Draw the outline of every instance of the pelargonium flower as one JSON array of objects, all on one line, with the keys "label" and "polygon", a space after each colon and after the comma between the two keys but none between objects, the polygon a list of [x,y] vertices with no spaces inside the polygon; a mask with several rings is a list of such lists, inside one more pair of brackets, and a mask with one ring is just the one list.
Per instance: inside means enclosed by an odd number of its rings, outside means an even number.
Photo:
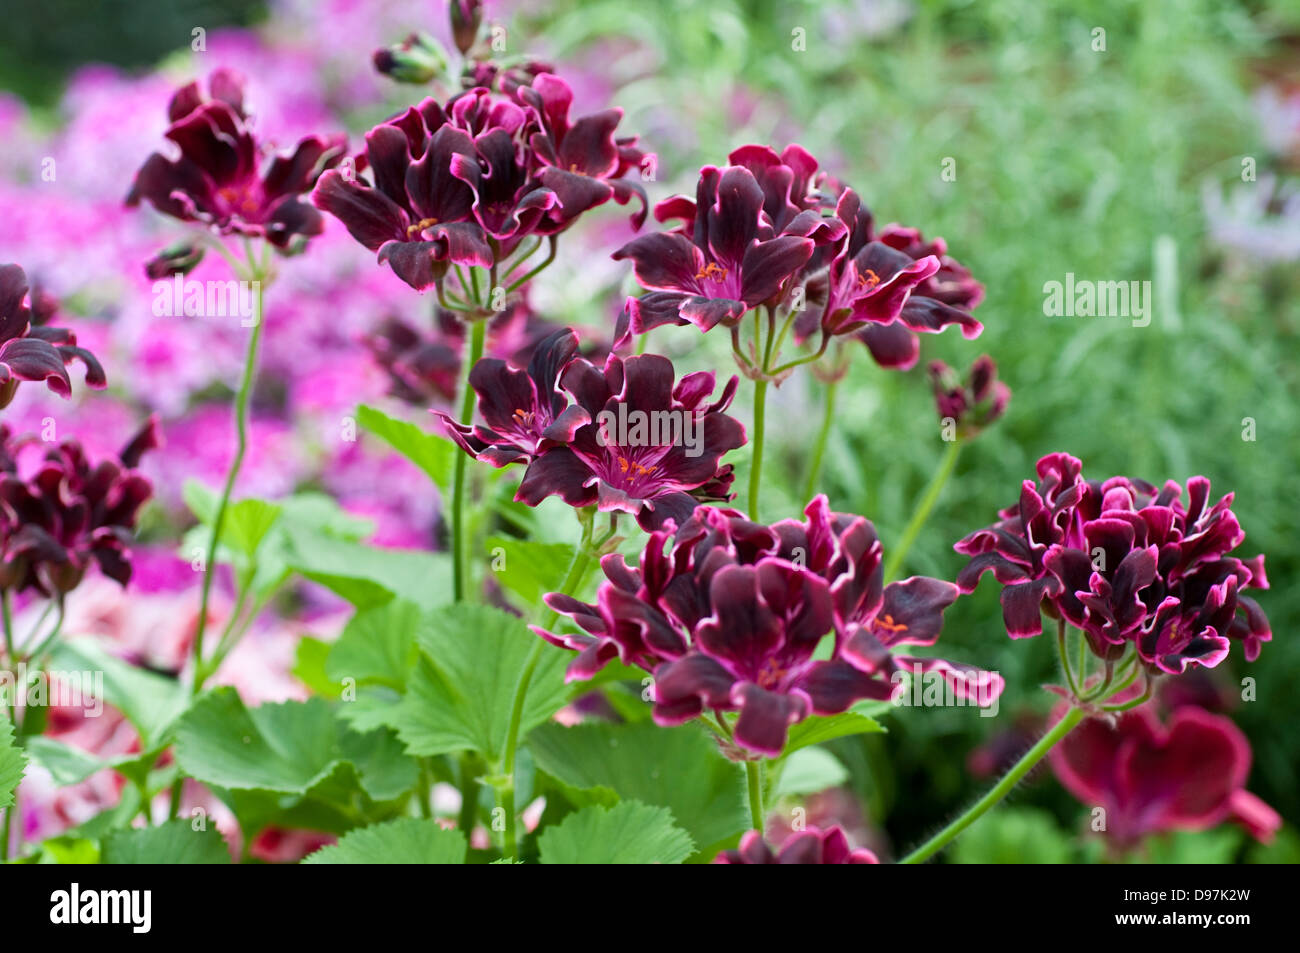
[{"label": "pelargonium flower", "polygon": [[[796,322],[796,335],[806,337],[819,327],[823,334],[860,336],[881,366],[907,369],[914,365],[920,353],[916,333],[938,333],[951,324],[959,326],[965,338],[978,337],[983,325],[969,313],[982,297],[982,287],[969,280],[969,271],[948,257],[942,238],[926,245],[916,231],[892,224],[877,234],[872,215],[852,189],[844,189],[837,199],[835,215],[844,225],[844,239],[834,248],[822,252],[825,268],[815,267],[807,276],[807,301],[809,305]],[[957,285],[966,291],[964,295],[956,292]]]},{"label": "pelargonium flower", "polygon": [[497,358],[483,358],[470,371],[469,384],[478,396],[479,411],[488,426],[461,425],[445,412],[435,412],[445,425],[448,433],[463,450],[477,459],[499,467],[514,463],[535,463],[550,449],[563,446],[573,441],[576,431],[592,419],[584,408],[571,403],[559,388],[561,376],[579,351],[576,333],[566,328],[555,331],[536,347],[526,371],[520,370]]},{"label": "pelargonium flower", "polygon": [[1119,715],[1118,719],[1087,718],[1051,749],[1051,765],[1061,783],[1085,804],[1105,809],[1105,837],[1119,852],[1137,846],[1145,836],[1164,831],[1203,831],[1231,819],[1243,824],[1258,840],[1269,842],[1282,820],[1272,808],[1244,789],[1251,765],[1251,750],[1246,738],[1230,719],[1193,707],[1180,707],[1163,726],[1148,705]]},{"label": "pelargonium flower", "polygon": [[1007,632],[1013,639],[1037,635],[1042,631],[1041,610],[1082,630],[1094,654],[1111,662],[1121,657],[1131,642],[1150,673],[1178,673],[1195,664],[1213,668],[1227,656],[1230,641],[1241,641],[1247,660],[1257,659],[1262,643],[1272,638],[1269,623],[1258,603],[1242,591],[1269,588],[1262,555],[1245,560],[1230,554],[1246,536],[1231,509],[1231,493],[1208,507],[1210,484],[1205,477],[1192,477],[1187,484],[1188,503],[1182,503],[1183,487],[1171,480],[1159,489],[1143,481],[1116,476],[1102,483],[1082,480],[1080,461],[1061,452],[1040,459],[1037,469],[1039,482],[1025,481],[1019,503],[1000,512],[1000,521],[961,540],[954,548],[973,558],[956,580],[964,592],[973,591],[983,573],[991,570],[1003,588],[1001,598]]},{"label": "pelargonium flower", "polygon": [[[613,254],[616,260],[631,259],[638,282],[652,293],[629,300],[630,332],[636,335],[662,324],[693,324],[705,332],[718,325],[734,327],[748,310],[782,299],[790,283],[810,259],[818,240],[828,240],[820,215],[812,212],[779,218],[785,225],[779,232],[767,207],[773,203],[751,169],[738,164],[721,168],[710,166],[702,168],[694,201],[679,195],[655,206],[656,220],[681,219],[683,224],[672,231],[637,237]],[[784,205],[776,212],[784,217]]]},{"label": "pelargonium flower", "polygon": [[171,124],[164,135],[180,149],[174,159],[157,152],[151,155],[138,172],[126,201],[130,207],[146,200],[160,212],[182,220],[199,222],[223,234],[236,234],[263,237],[280,249],[294,248],[322,231],[323,221],[319,213],[301,198],[313,188],[320,173],[341,161],[346,144],[342,136],[302,138],[292,153],[275,155],[265,162],[268,150],[254,135],[245,110],[243,80],[229,70],[219,69],[210,76],[206,98],[197,82],[183,87],[173,97],[167,110]]},{"label": "pelargonium flower", "polygon": [[46,326],[55,309],[54,299],[30,289],[23,269],[15,264],[0,265],[0,409],[9,406],[20,381],[44,381],[49,389],[66,398],[71,394],[71,381],[65,366],[75,359],[84,363],[86,385],[99,390],[107,385],[103,368],[90,352],[76,345],[75,335],[68,329]]},{"label": "pelargonium flower", "polygon": [[566,444],[548,449],[529,465],[515,498],[534,507],[549,495],[558,495],[576,508],[594,505],[601,511],[631,513],[645,530],[657,529],[668,520],[685,521],[700,502],[731,499],[732,466],[719,464],[722,456],[746,443],[743,424],[724,413],[734,398],[739,378],[731,377],[717,401],[708,402],[716,386],[713,372],[696,372],[676,380],[672,362],[662,356],[646,354],[623,359],[611,354],[602,369],[583,359],[573,360],[564,371],[560,382],[587,418]]},{"label": "pelargonium flower", "polygon": [[31,588],[47,596],[66,593],[78,585],[93,560],[105,575],[126,586],[132,572],[128,549],[138,510],[152,496],[151,482],[135,469],[143,453],[160,445],[157,418],[152,416],[114,459],[92,465],[76,440],[65,440],[47,452],[37,471],[27,480],[19,476],[16,459],[24,439],[12,439],[7,428],[0,426],[0,442],[4,443],[0,471],[0,588],[18,591]]},{"label": "pelargonium flower", "polygon": [[615,137],[616,129],[623,115],[623,109],[612,108],[571,121],[569,115],[573,97],[572,89],[563,79],[551,73],[540,73],[531,83],[517,87],[516,98],[533,109],[539,129],[529,136],[528,143],[533,157],[540,167],[539,176],[542,183],[557,195],[558,201],[543,232],[559,231],[567,227],[578,215],[613,199],[623,206],[634,198],[639,199],[640,208],[632,217],[633,229],[643,226],[647,211],[647,197],[639,183],[626,178],[629,172],[640,169],[649,156],[638,147],[636,137]]},{"label": "pelargonium flower", "polygon": [[760,831],[752,830],[743,835],[738,849],[724,851],[714,858],[714,864],[879,864],[877,856],[865,848],[852,848],[842,829],[837,826],[825,830],[809,827],[792,835],[784,841],[778,852],[774,852],[765,841]]},{"label": "pelargonium flower", "polygon": [[973,364],[963,384],[955,371],[942,361],[937,360],[930,363],[928,371],[935,397],[937,413],[941,421],[952,420],[955,426],[957,438],[962,439],[974,436],[1003,416],[1012,394],[1006,384],[998,380],[996,365],[988,355],[982,355]]},{"label": "pelargonium flower", "polygon": [[417,290],[424,290],[442,278],[451,265],[489,266],[495,257],[484,230],[472,217],[475,194],[468,183],[451,173],[453,156],[474,156],[476,144],[468,131],[453,124],[438,102],[428,99],[366,133],[366,153],[357,161],[371,170],[373,186],[344,171],[333,170],[322,175],[311,197],[316,206],[338,218],[357,241],[376,253],[379,261],[388,263],[400,278]]},{"label": "pelargonium flower", "polygon": [[[652,533],[636,570],[616,554],[601,560],[605,577],[593,605],[562,594],[547,595],[548,606],[575,621],[582,633],[558,634],[534,628],[542,638],[580,653],[568,668],[568,680],[590,678],[614,658],[654,673],[654,720],[665,725],[679,724],[709,711],[739,711],[733,730],[737,746],[774,757],[784,748],[789,726],[811,715],[837,714],[862,699],[891,699],[901,670],[940,671],[957,691],[1001,692],[1000,677],[939,660],[893,656],[890,649],[907,643],[929,645],[938,637],[943,609],[957,598],[953,585],[920,576],[883,587],[880,544],[869,520],[831,512],[823,495],[808,505],[806,522],[789,520],[769,526],[753,523],[734,510],[702,507],[678,529],[675,524]],[[816,655],[829,636],[829,657]]]}]

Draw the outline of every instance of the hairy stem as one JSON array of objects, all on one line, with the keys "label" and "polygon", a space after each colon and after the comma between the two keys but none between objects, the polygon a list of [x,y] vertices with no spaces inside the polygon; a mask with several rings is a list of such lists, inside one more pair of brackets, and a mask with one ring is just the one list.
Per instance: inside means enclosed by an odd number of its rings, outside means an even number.
[{"label": "hairy stem", "polygon": [[760,761],[745,761],[748,786],[748,793],[752,828],[763,834],[765,815],[762,787],[762,766]]}]

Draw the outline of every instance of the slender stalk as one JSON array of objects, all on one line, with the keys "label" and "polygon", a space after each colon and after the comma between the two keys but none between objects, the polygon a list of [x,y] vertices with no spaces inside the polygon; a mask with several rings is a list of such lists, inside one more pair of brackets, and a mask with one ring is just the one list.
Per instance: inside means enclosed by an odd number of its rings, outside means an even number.
[{"label": "slender stalk", "polygon": [[954,469],[963,443],[959,438],[949,442],[939,466],[926,489],[911,518],[898,545],[891,552],[884,568],[884,578],[887,583],[894,580],[906,556],[923,526],[940,494]]},{"label": "slender stalk", "polygon": [[551,236],[547,255],[542,262],[514,281],[505,289],[507,294],[511,293],[521,287],[547,267],[554,261],[557,253],[557,243],[553,235]]},{"label": "slender stalk", "polygon": [[745,761],[748,784],[748,791],[752,828],[762,833],[764,829],[765,814],[762,789],[762,766],[760,761]]},{"label": "slender stalk", "polygon": [[768,380],[755,380],[754,402],[753,437],[752,436],[753,450],[749,480],[748,513],[751,520],[759,521],[759,501],[764,445],[765,411]]},{"label": "slender stalk", "polygon": [[[467,542],[464,538],[464,512],[466,500],[467,455],[458,452],[454,464],[451,507],[452,515],[451,538],[453,561],[453,593],[455,602],[463,602],[466,598],[468,589],[467,568]],[[469,384],[469,376],[473,366],[482,358],[486,333],[486,321],[480,320],[470,323],[470,338],[468,351],[464,358],[461,377],[460,421],[467,423],[471,422],[474,406],[474,393]]]},{"label": "slender stalk", "polygon": [[810,464],[801,500],[805,501],[811,498],[816,488],[833,425],[839,380],[835,379],[827,384],[824,404],[823,419]]},{"label": "slender stalk", "polygon": [[983,798],[928,841],[901,860],[901,864],[917,864],[925,861],[942,849],[1004,797],[1041,759],[1086,716],[1082,708],[1072,707],[1061,720],[1030,749],[1016,764]]},{"label": "slender stalk", "polygon": [[[216,553],[233,489],[242,466],[247,447],[248,409],[254,380],[261,335],[265,323],[263,311],[265,271],[254,269],[250,279],[257,283],[256,319],[247,347],[241,383],[236,396],[235,413],[237,440],[236,452],[228,470],[215,517],[207,550],[193,653],[196,672],[202,667],[204,638],[208,619],[208,610],[212,585],[216,572]],[[196,678],[191,692],[196,695],[201,688],[201,684]]]},{"label": "slender stalk", "polygon": [[[546,643],[538,637],[529,655],[515,691],[500,773],[503,779],[498,788],[498,806],[503,809],[505,826],[503,842],[503,857],[515,858],[517,847],[514,778],[520,728],[528,690]],[[582,536],[565,577],[558,591],[570,595],[579,589],[589,570],[593,560],[591,540],[594,520],[588,516],[584,523]],[[560,614],[552,609],[543,627],[548,629],[554,626]]]}]

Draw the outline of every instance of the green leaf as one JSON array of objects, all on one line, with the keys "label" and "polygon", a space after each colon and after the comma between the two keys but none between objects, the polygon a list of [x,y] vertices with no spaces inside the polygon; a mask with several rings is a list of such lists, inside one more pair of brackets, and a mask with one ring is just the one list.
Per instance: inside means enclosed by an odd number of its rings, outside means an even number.
[{"label": "green leaf", "polygon": [[526,541],[512,537],[492,536],[486,542],[486,548],[492,558],[490,564],[497,580],[503,587],[518,595],[528,605],[537,605],[545,593],[556,591],[562,582],[573,559],[574,549],[573,545]]},{"label": "green leaf", "polygon": [[460,831],[442,829],[435,821],[424,819],[404,818],[352,831],[340,839],[336,845],[324,847],[303,859],[306,864],[463,864],[467,848],[465,837]]},{"label": "green leaf", "polygon": [[229,506],[223,526],[223,540],[229,543],[247,556],[255,554],[265,537],[281,514],[281,509],[278,505],[257,499],[250,498],[239,501]]},{"label": "green leaf", "polygon": [[79,783],[99,771],[111,766],[110,762],[83,750],[44,736],[37,736],[26,739],[26,750],[31,759],[49,772],[57,785],[62,786]]},{"label": "green leaf", "polygon": [[98,643],[90,639],[79,639],[56,645],[48,667],[52,670],[93,673],[96,680],[102,672],[102,700],[119,710],[141,735],[141,751],[150,753],[166,744],[170,727],[189,704],[189,694],[179,682],[135,667],[105,651]]},{"label": "green leaf", "polygon": [[326,669],[328,657],[334,646],[328,642],[308,636],[301,636],[295,651],[295,659],[291,674],[310,689],[312,693],[334,700],[339,698],[341,691],[340,685],[328,677]]},{"label": "green leaf", "polygon": [[13,804],[13,793],[23,778],[27,760],[23,752],[14,742],[13,726],[6,717],[0,716],[0,808],[6,808]]},{"label": "green leaf", "polygon": [[817,746],[806,746],[784,759],[774,791],[775,796],[812,794],[843,784],[849,777],[849,772],[835,756],[825,749]]},{"label": "green leaf", "polygon": [[449,559],[446,554],[415,550],[383,549],[332,537],[289,524],[286,528],[288,567],[327,587],[359,608],[368,608],[388,602],[397,597],[405,598],[426,609],[446,604],[451,601]]},{"label": "green leaf", "polygon": [[418,655],[415,638],[420,622],[420,608],[412,603],[398,599],[374,608],[358,611],[348,622],[339,638],[334,644],[325,663],[325,673],[333,684],[337,685],[350,678],[357,684],[383,684],[402,691]]},{"label": "green leaf", "polygon": [[541,644],[541,656],[533,674],[520,725],[521,735],[550,718],[567,700],[563,674],[570,654],[540,641],[519,618],[485,605],[457,605],[423,616],[416,639],[422,654],[408,681],[406,696],[390,721],[412,753],[424,756],[468,749],[482,753],[489,762],[498,761],[503,751],[514,694],[529,655]]},{"label": "green leaf", "polygon": [[855,711],[851,710],[840,714],[829,716],[812,716],[790,727],[787,743],[782,757],[786,758],[803,747],[824,743],[837,738],[865,733],[878,733],[886,731],[875,719]]},{"label": "green leaf", "polygon": [[200,831],[193,831],[190,820],[178,819],[157,826],[115,831],[104,837],[101,861],[105,864],[229,864],[231,860],[229,851],[224,840],[214,826]]},{"label": "green leaf", "polygon": [[284,702],[247,709],[232,688],[220,688],[200,698],[176,726],[176,759],[186,773],[200,781],[231,790],[258,790],[301,795],[332,778],[343,764],[356,769],[351,773],[368,795],[381,800],[396,796],[414,785],[418,768],[413,759],[403,753],[391,734],[359,736],[344,725],[324,700],[316,698],[303,702]]},{"label": "green leaf", "polygon": [[604,788],[614,791],[621,799],[670,808],[675,819],[703,849],[724,841],[749,827],[744,776],[738,765],[723,758],[708,735],[691,725],[667,729],[648,721],[624,725],[584,724],[566,728],[557,724],[546,724],[529,734],[527,742],[539,769],[571,787],[582,790]]},{"label": "green leaf", "polygon": [[450,482],[454,461],[454,456],[459,450],[450,441],[425,431],[413,423],[396,419],[371,406],[361,405],[358,409],[358,421],[363,429],[382,440],[417,466],[439,487],[446,488]]},{"label": "green leaf", "polygon": [[101,852],[98,844],[90,839],[62,836],[41,842],[37,862],[42,864],[81,865],[99,864]]},{"label": "green leaf", "polygon": [[571,814],[558,825],[547,828],[538,839],[541,864],[678,864],[694,853],[694,844],[689,834],[674,824],[672,812],[662,807],[654,807],[633,801],[626,801],[612,808],[593,806]]}]

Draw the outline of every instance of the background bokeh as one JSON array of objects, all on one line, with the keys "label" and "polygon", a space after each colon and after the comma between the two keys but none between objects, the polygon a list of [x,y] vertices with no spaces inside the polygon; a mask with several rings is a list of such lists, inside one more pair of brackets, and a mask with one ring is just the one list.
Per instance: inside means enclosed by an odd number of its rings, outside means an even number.
[{"label": "background bokeh", "polygon": [[[1265,551],[1273,588],[1261,596],[1276,637],[1253,666],[1235,654],[1198,686],[1244,729],[1255,751],[1249,788],[1284,815],[1288,828],[1267,850],[1233,828],[1149,845],[1152,859],[1300,861],[1300,744],[1298,534],[1300,437],[1300,7],[1285,0],[925,2],[921,0],[660,0],[525,0],[488,6],[509,28],[510,49],[562,64],[585,110],[616,103],[660,160],[651,200],[692,188],[697,171],[744,142],[801,143],[862,195],[880,222],[902,221],[941,236],[986,287],[981,339],[927,336],[917,370],[883,372],[861,351],[844,386],[821,483],[837,509],[871,516],[889,549],[942,453],[923,366],[936,356],[963,367],[987,351],[1015,394],[1007,417],[968,448],[909,560],[909,570],[951,578],[963,562],[950,545],[1013,501],[1038,456],[1060,449],[1081,457],[1090,478],[1120,473],[1158,482],[1204,473],[1218,493],[1234,491],[1249,554]],[[119,208],[134,170],[160,139],[170,88],[222,64],[247,74],[262,128],[286,144],[303,133],[346,129],[354,135],[419,94],[374,74],[368,55],[416,27],[445,33],[443,3],[406,1],[158,2],[56,1],[8,8],[0,54],[0,192],[0,260],[17,261],[66,302],[65,319],[105,362],[114,389],[66,405],[29,386],[9,414],[36,430],[51,415],[62,431],[109,450],[150,410],[162,413],[170,447],[150,463],[161,493],[148,525],[165,565],[184,476],[218,482],[229,453],[228,401],[243,343],[231,329],[154,319],[141,263],[167,238],[169,225]],[[380,543],[433,545],[437,507],[419,473],[373,449],[337,441],[338,420],[363,400],[382,404],[388,384],[359,340],[385,316],[415,320],[428,307],[332,223],[317,252],[292,263],[269,305],[264,382],[255,402],[255,444],[240,491],[272,495],[318,485],[377,523]],[[1009,683],[998,719],[960,708],[893,715],[888,734],[833,743],[851,774],[849,792],[824,796],[826,811],[853,814],[900,846],[915,842],[986,785],[980,769],[1025,747],[1050,706],[1039,685],[1057,678],[1049,640],[1012,643],[1002,632],[995,591],[988,584],[950,611],[944,654],[1002,671]],[[1082,807],[1041,771],[949,859],[1086,859]],[[626,218],[614,210],[583,229],[540,285],[534,305],[553,321],[607,328],[629,286],[627,268],[603,257],[627,236]],[[797,375],[770,400],[767,516],[796,514],[820,402],[812,375]],[[287,670],[294,637],[336,624],[337,606],[310,597],[263,620],[244,671],[226,677],[259,698],[301,694]],[[1046,317],[1043,286],[1072,272],[1080,279],[1151,281],[1157,302],[1149,327],[1121,318]],[[701,368],[730,358],[688,328],[656,331],[654,347]],[[150,585],[171,600],[184,585],[160,569]],[[1257,700],[1240,702],[1242,678],[1256,679]],[[153,643],[151,634],[113,630],[116,639]],[[190,48],[194,26],[206,30],[203,52]]]}]

